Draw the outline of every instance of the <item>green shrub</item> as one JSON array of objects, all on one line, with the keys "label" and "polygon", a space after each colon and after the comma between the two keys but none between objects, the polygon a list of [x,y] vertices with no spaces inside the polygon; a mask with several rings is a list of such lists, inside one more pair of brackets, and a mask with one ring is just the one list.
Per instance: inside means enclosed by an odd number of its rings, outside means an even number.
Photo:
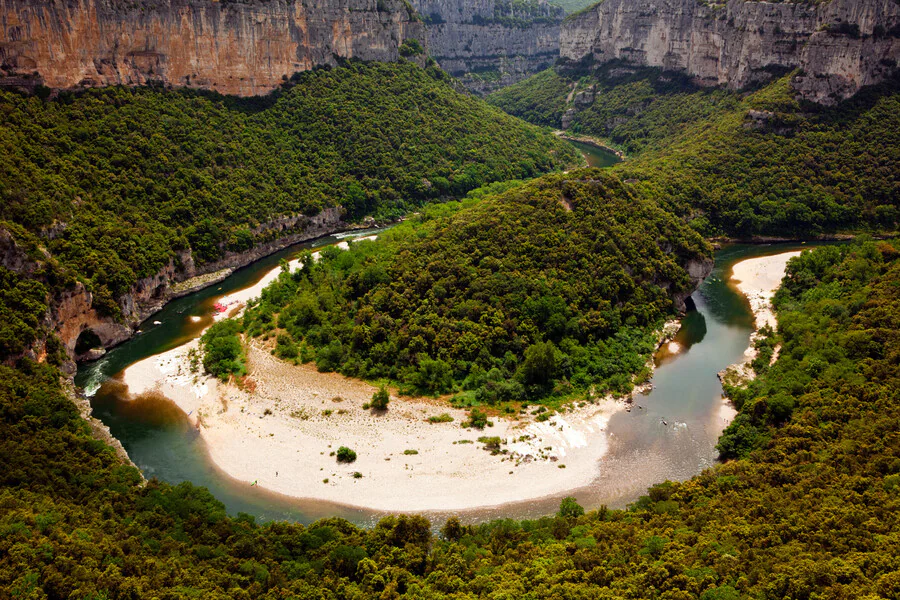
[{"label": "green shrub", "polygon": [[207,372],[224,380],[231,376],[241,376],[246,372],[245,357],[239,334],[242,328],[241,322],[234,319],[226,319],[212,325],[200,338],[200,347],[203,355],[202,363]]},{"label": "green shrub", "polygon": [[490,424],[486,414],[478,409],[474,408],[469,412],[469,420],[463,425],[467,427],[473,427],[477,429],[482,429]]},{"label": "green shrub", "polygon": [[424,49],[419,41],[414,38],[408,38],[403,41],[399,47],[399,51],[400,55],[405,57],[418,56],[424,54]]},{"label": "green shrub", "polygon": [[374,410],[382,411],[387,410],[390,398],[389,393],[385,386],[383,384],[373,395],[369,406]]},{"label": "green shrub", "polygon": [[478,441],[484,444],[486,449],[491,451],[494,453],[499,452],[502,441],[500,437],[494,436],[487,437],[487,436],[478,437]]},{"label": "green shrub", "polygon": [[356,452],[345,446],[340,446],[336,452],[336,458],[338,462],[343,463],[350,463],[354,462],[357,458]]}]

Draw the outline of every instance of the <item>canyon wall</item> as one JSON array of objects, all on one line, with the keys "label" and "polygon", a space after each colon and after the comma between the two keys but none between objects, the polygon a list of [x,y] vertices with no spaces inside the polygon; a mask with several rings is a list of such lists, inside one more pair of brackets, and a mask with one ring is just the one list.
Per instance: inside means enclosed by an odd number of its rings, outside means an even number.
[{"label": "canyon wall", "polygon": [[[247,252],[225,252],[220,260],[196,266],[190,250],[181,251],[170,260],[168,265],[152,276],[137,281],[128,292],[116,300],[121,314],[118,318],[104,314],[95,307],[93,295],[83,283],[76,282],[62,289],[55,289],[48,299],[48,309],[43,326],[56,333],[70,358],[76,359],[95,358],[103,354],[103,350],[130,338],[141,322],[159,310],[170,300],[221,281],[235,270],[291,245],[324,236],[346,228],[346,224],[342,221],[342,207],[332,207],[323,210],[315,216],[300,215],[276,219],[259,227],[257,233],[265,233],[271,241],[257,244]],[[0,266],[30,277],[40,272],[43,260],[28,256],[7,231],[0,226]],[[90,332],[99,346],[88,351],[76,351],[79,338],[84,332]],[[36,347],[28,353],[33,359],[44,353],[42,347]],[[74,373],[74,362],[65,365],[68,371]],[[44,250],[45,258],[51,258]]]},{"label": "canyon wall", "polygon": [[617,59],[629,64],[687,72],[700,85],[725,85],[737,89],[767,81],[777,74],[799,69],[793,84],[802,96],[819,103],[831,104],[854,94],[860,87],[879,82],[896,74],[900,53],[900,4],[895,0],[834,0],[822,3],[782,3],[733,0],[719,4],[697,0],[607,0],[568,20],[561,27],[560,56],[563,63],[600,64]]},{"label": "canyon wall", "polygon": [[516,82],[553,65],[558,58],[560,27],[564,14],[561,8],[548,5],[544,0],[513,2],[509,0],[412,0],[413,5],[427,24],[429,52],[439,63],[443,69],[461,80],[468,89],[477,93],[485,93]]},{"label": "canyon wall", "polygon": [[152,82],[194,87],[243,96],[267,93],[282,83],[283,78],[318,65],[335,65],[338,58],[389,61],[398,60],[400,44],[409,37],[425,41],[425,27],[404,0],[244,0],[145,0],[122,2],[115,0],[0,0],[0,83],[20,88],[41,85],[59,89],[114,85],[140,85]]},{"label": "canyon wall", "polygon": [[[307,217],[302,215],[273,221],[261,228],[278,235],[273,241],[257,245],[247,252],[227,252],[217,261],[196,266],[189,250],[180,253],[169,265],[154,276],[139,280],[128,293],[117,300],[123,317],[117,319],[100,314],[92,305],[92,296],[79,282],[74,289],[67,290],[51,302],[49,326],[56,331],[70,356],[74,356],[78,337],[87,329],[97,335],[103,347],[108,348],[128,339],[142,322],[160,309],[170,300],[213,284],[230,275],[233,270],[247,265],[263,257],[294,244],[324,236],[339,230],[345,226],[341,219],[342,208],[334,207],[325,209],[315,216]],[[214,277],[202,277],[211,273]]]}]

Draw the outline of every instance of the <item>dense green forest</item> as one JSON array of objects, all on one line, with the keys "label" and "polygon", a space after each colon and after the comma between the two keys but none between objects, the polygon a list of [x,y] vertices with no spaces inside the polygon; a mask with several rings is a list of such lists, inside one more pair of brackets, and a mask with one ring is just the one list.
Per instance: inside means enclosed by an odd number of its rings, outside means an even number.
[{"label": "dense green forest", "polygon": [[115,314],[115,300],[138,279],[158,272],[180,249],[191,248],[198,263],[214,260],[227,251],[244,251],[276,234],[256,228],[276,216],[316,213],[326,206],[344,205],[350,219],[368,215],[393,218],[432,199],[460,195],[491,181],[530,177],[573,163],[579,158],[571,146],[476,99],[455,92],[435,66],[423,70],[410,63],[376,64],[349,62],[343,68],[313,70],[295,75],[281,90],[266,97],[242,99],[195,91],[148,88],[109,88],[62,95],[52,101],[0,91],[0,218],[44,236],[46,248],[60,263],[85,280],[100,307]]},{"label": "dense green forest", "polygon": [[578,91],[596,95],[591,103],[580,107],[568,129],[573,132],[596,136],[627,152],[631,159],[613,169],[624,179],[639,179],[638,188],[667,207],[691,219],[694,227],[705,235],[751,236],[756,235],[809,236],[833,231],[896,231],[900,213],[900,85],[897,81],[869,88],[835,107],[824,107],[796,100],[788,75],[761,89],[740,94],[719,89],[695,88],[683,76],[654,69],[641,69],[614,63],[591,70],[549,70],[489,96],[489,101],[515,115],[538,124],[559,127],[573,83]]},{"label": "dense green forest", "polygon": [[[319,369],[364,378],[389,378],[413,393],[438,394],[461,390],[481,402],[520,401],[593,389],[597,394],[630,392],[633,375],[641,372],[657,341],[654,331],[676,313],[673,296],[687,297],[694,285],[685,269],[688,262],[711,261],[711,247],[678,219],[633,194],[619,180],[593,168],[549,176],[525,184],[496,184],[463,202],[429,207],[420,217],[386,232],[379,241],[354,243],[349,251],[325,249],[317,262],[306,256],[303,269],[282,275],[243,317],[244,330],[251,336],[277,339],[276,353],[286,359],[315,360]],[[236,369],[241,366],[229,355],[223,359]]]},{"label": "dense green forest", "polygon": [[[577,391],[625,391],[642,375],[658,328],[691,285],[684,266],[711,253],[701,233],[809,235],[825,231],[894,230],[900,217],[900,99],[895,81],[869,89],[834,108],[797,102],[786,78],[742,94],[693,87],[684,79],[654,70],[548,71],[493,96],[492,103],[540,125],[559,126],[573,82],[595,95],[569,129],[603,138],[631,155],[611,170],[583,170],[520,181],[576,162],[575,150],[543,131],[453,91],[437,67],[353,63],[297,75],[267,98],[238,99],[185,90],[113,88],[47,98],[0,94],[0,598],[518,598],[791,599],[900,598],[900,303],[900,242],[869,240],[813,250],[792,261],[774,302],[780,326],[761,343],[765,357],[778,345],[778,362],[755,361],[758,377],[742,387],[725,386],[740,413],[719,439],[722,462],[684,483],[662,482],[625,510],[585,510],[567,498],[555,516],[467,525],[452,517],[437,530],[423,516],[388,516],[368,530],[334,517],[305,526],[233,516],[204,488],[148,481],[94,436],[73,403],[60,343],[46,327],[51,292],[84,280],[99,306],[115,313],[117,296],[188,247],[200,263],[269,239],[254,228],[271,218],[343,204],[350,218],[420,212],[373,242],[353,242],[348,250],[326,249],[294,274],[283,272],[241,320],[224,320],[202,336],[204,368],[223,378],[245,371],[243,337],[264,339],[278,356],[359,377],[393,380],[411,392],[447,393],[468,404],[562,399]],[[46,337],[40,356],[28,350]]]},{"label": "dense green forest", "polygon": [[687,482],[658,484],[627,510],[583,511],[571,501],[564,502],[557,515],[529,521],[500,520],[469,527],[451,518],[436,536],[422,516],[392,516],[365,530],[333,517],[307,526],[282,523],[256,524],[245,514],[231,519],[209,493],[186,483],[174,486],[152,481],[142,486],[137,470],[120,465],[109,448],[90,437],[70,400],[60,390],[58,370],[23,359],[15,369],[0,365],[0,589],[11,598],[409,598],[701,598],[705,600],[746,599],[900,597],[900,559],[894,550],[900,535],[900,437],[898,433],[900,374],[900,254],[897,243],[862,241],[851,245],[816,250],[790,263],[785,285],[777,299],[781,359],[744,392],[734,392],[742,411],[723,439],[723,451],[740,458],[710,469]]}]

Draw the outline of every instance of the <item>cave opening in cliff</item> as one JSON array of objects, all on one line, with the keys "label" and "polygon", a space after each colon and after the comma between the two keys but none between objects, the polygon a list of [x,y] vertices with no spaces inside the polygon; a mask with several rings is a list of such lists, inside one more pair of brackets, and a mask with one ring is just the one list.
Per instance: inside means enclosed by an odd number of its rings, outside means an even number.
[{"label": "cave opening in cliff", "polygon": [[75,350],[75,355],[81,355],[95,348],[102,347],[102,342],[100,338],[92,329],[88,328],[81,332],[76,341]]}]

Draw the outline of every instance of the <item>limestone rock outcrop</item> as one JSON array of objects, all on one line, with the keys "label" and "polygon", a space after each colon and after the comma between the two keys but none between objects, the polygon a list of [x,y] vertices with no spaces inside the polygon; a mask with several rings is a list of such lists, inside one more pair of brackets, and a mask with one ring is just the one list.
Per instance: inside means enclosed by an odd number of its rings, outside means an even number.
[{"label": "limestone rock outcrop", "polygon": [[[220,260],[197,266],[189,250],[179,251],[163,269],[151,276],[137,281],[128,292],[117,298],[120,316],[116,317],[105,314],[95,306],[93,295],[83,283],[77,281],[64,289],[56,289],[49,299],[44,325],[58,336],[70,358],[84,360],[103,355],[94,348],[76,349],[80,337],[86,332],[90,333],[98,348],[109,348],[130,338],[141,322],[160,310],[169,300],[215,283],[234,270],[296,243],[317,238],[345,228],[341,207],[330,207],[313,216],[298,215],[276,219],[259,227],[257,233],[267,232],[271,241],[258,244],[245,253],[226,252]],[[0,266],[30,277],[40,270],[39,262],[29,257],[6,230],[0,227]],[[199,283],[191,287],[177,285],[197,277]],[[207,274],[219,274],[223,277],[201,277]],[[74,365],[70,364],[68,369],[74,373]],[[33,354],[38,355],[41,349],[37,348]]]},{"label": "limestone rock outcrop", "polygon": [[738,0],[717,3],[700,0],[606,0],[589,10],[566,21],[561,28],[560,57],[566,63],[604,63],[618,59],[627,64],[658,67],[685,72],[702,85],[725,85],[737,89],[768,81],[775,75],[800,69],[792,84],[801,96],[823,104],[831,104],[854,94],[863,86],[879,82],[895,75],[900,57],[900,4],[895,0],[833,0],[819,4]]},{"label": "limestone rock outcrop", "polygon": [[507,0],[411,0],[414,6],[427,24],[429,52],[447,72],[459,78],[468,89],[477,93],[486,93],[516,82],[553,65],[558,58],[560,27],[564,14],[562,9],[547,4],[545,0],[535,0],[531,2],[511,2]]},{"label": "limestone rock outcrop", "polygon": [[58,89],[114,85],[140,85],[152,82],[206,89],[241,96],[265,94],[280,85],[284,78],[319,65],[336,65],[338,58],[389,61],[398,60],[400,44],[409,37],[425,42],[425,27],[404,0],[245,0],[142,0],[138,2],[121,2],[114,0],[0,0],[0,83],[14,87],[33,87],[43,85]]},{"label": "limestone rock outcrop", "polygon": [[272,241],[256,245],[247,252],[228,252],[218,261],[196,266],[190,251],[183,251],[163,269],[151,277],[139,280],[128,293],[117,300],[123,316],[119,320],[99,314],[93,307],[90,294],[83,287],[70,291],[51,305],[51,327],[55,329],[70,355],[74,355],[74,351],[79,335],[89,329],[98,337],[103,347],[113,346],[129,338],[140,323],[161,309],[169,300],[217,282],[220,278],[206,278],[202,285],[180,290],[175,284],[203,275],[224,271],[228,273],[293,244],[327,235],[343,227],[340,207],[325,208],[317,215],[309,217],[302,215],[278,219],[261,226],[257,232],[270,231],[277,237]]}]

